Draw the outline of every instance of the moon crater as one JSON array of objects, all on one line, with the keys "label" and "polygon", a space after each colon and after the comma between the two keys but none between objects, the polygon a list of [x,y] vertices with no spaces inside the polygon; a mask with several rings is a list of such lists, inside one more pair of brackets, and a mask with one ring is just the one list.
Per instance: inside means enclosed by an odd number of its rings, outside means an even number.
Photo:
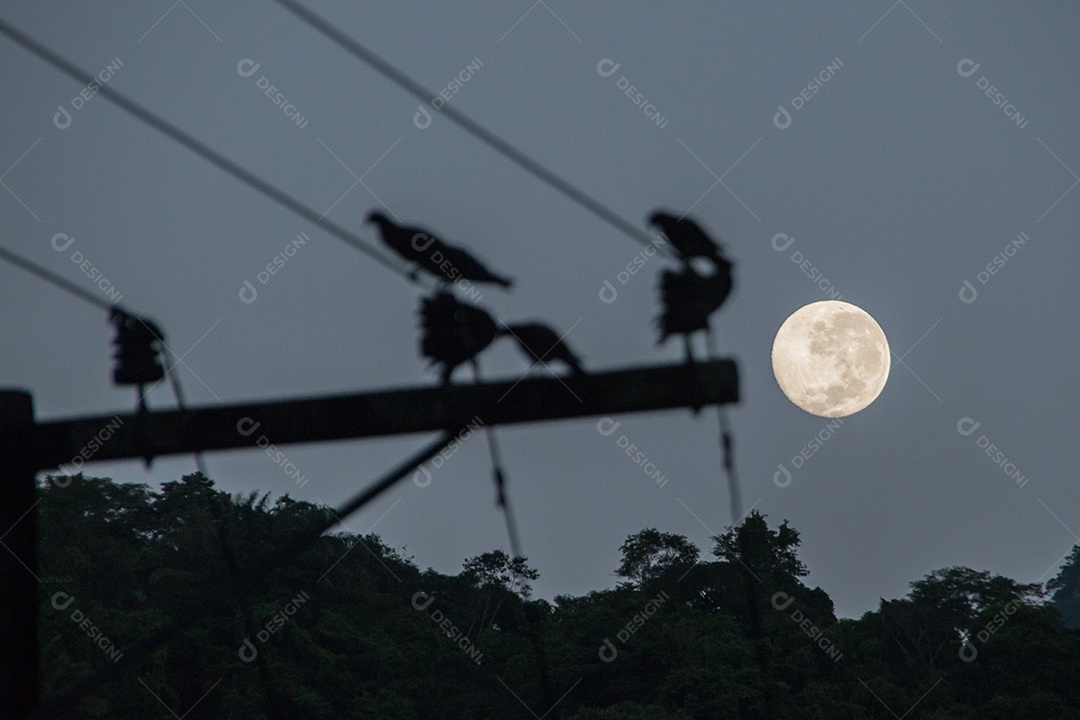
[{"label": "moon crater", "polygon": [[880,327],[869,314],[851,303],[828,300],[809,304],[796,311],[780,326],[774,341],[772,351],[773,371],[780,388],[793,403],[809,413],[823,417],[845,417],[863,409],[875,400],[884,387],[890,368],[890,353],[886,337]]}]

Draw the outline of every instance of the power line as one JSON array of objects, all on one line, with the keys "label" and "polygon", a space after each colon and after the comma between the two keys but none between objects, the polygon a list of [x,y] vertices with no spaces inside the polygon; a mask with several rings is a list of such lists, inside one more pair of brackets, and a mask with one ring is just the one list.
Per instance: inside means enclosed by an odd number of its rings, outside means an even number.
[{"label": "power line", "polygon": [[[536,177],[636,241],[648,247],[655,244],[653,238],[621,217],[597,200],[526,155],[501,137],[481,125],[449,104],[444,104],[439,110],[459,126]],[[436,96],[395,66],[332,25],[319,15],[294,0],[273,0],[278,4],[349,53],[424,103]],[[735,518],[741,503],[741,494],[732,456],[732,437],[726,416],[720,408],[721,443],[728,480],[732,513]],[[515,528],[505,506],[512,545],[515,540]],[[675,255],[663,244],[662,249],[670,255]],[[496,476],[502,470],[496,465]],[[494,441],[489,432],[489,442]]]},{"label": "power line", "polygon": [[[146,321],[143,317],[126,310],[118,304],[109,303],[57,274],[0,246],[0,258],[20,268],[94,306],[105,310],[111,314],[118,311],[137,318],[145,325]],[[180,381],[174,371],[179,362],[180,358],[162,341],[166,351],[173,359],[166,369],[166,373],[169,378],[178,409],[185,410],[185,401]],[[195,453],[196,468],[202,475],[207,476],[206,468],[201,453]],[[139,401],[141,405],[146,394],[159,384],[156,383],[142,394]]]},{"label": "power line", "polygon": [[[415,283],[408,273],[374,247],[346,228],[332,221],[279,188],[262,179],[108,85],[98,83],[98,92],[119,107],[146,124],[164,134],[277,203],[316,225],[322,226],[331,234],[354,247],[394,272]],[[38,42],[4,22],[0,22],[0,33],[50,65],[86,86],[95,80],[93,76]]]},{"label": "power line", "polygon": [[[525,170],[631,238],[647,247],[655,244],[655,238],[624,219],[600,202],[529,157],[493,132],[488,130],[449,104],[444,104],[439,111],[475,137]],[[273,0],[346,51],[424,103],[428,102],[438,94],[431,92],[396,67],[333,26],[320,16],[293,0]],[[659,246],[666,252],[670,253],[666,246]]]},{"label": "power line", "polygon": [[0,258],[13,264],[57,287],[80,298],[85,301],[108,312],[121,306],[110,303],[54,273],[39,265],[23,258],[0,246]]}]

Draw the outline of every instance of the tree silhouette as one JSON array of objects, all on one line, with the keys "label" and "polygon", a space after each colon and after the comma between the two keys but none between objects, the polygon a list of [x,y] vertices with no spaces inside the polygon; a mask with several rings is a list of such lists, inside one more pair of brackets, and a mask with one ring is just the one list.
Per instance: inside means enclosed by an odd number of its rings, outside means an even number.
[{"label": "tree silhouette", "polygon": [[1080,628],[1080,545],[1074,545],[1069,555],[1058,574],[1046,584],[1047,590],[1052,592],[1051,601],[1053,606],[1062,616],[1065,626],[1071,629]]},{"label": "tree silhouette", "polygon": [[622,558],[619,567],[615,572],[616,576],[627,579],[632,586],[640,587],[672,570],[680,570],[684,572],[697,562],[699,555],[699,549],[684,536],[672,533],[661,532],[654,528],[648,528],[630,536],[620,547]]},{"label": "tree silhouette", "polygon": [[[496,550],[468,559],[455,577],[420,569],[375,535],[325,534],[293,561],[254,575],[279,545],[325,517],[327,509],[303,501],[257,493],[231,497],[196,473],[157,489],[80,476],[48,479],[41,486],[41,653],[45,696],[51,696],[93,668],[112,661],[104,645],[88,635],[87,621],[121,653],[192,606],[200,611],[200,623],[156,650],[135,672],[144,685],[187,717],[415,718],[482,719],[526,716],[521,702],[535,706],[542,692],[534,649],[543,643],[554,686],[567,694],[546,717],[566,720],[760,719],[779,717],[819,719],[891,717],[881,703],[914,717],[948,720],[1038,718],[1073,720],[1080,705],[1080,633],[1067,630],[1039,586],[968,568],[944,568],[912,583],[909,593],[855,619],[835,620],[829,595],[801,584],[808,570],[796,557],[801,537],[786,522],[772,529],[758,512],[716,539],[715,561],[698,561],[697,550],[685,537],[648,527],[623,542],[618,587],[548,601],[531,599],[530,583],[539,577],[526,561]],[[163,712],[158,699],[129,676],[97,686],[70,717],[154,718]],[[1057,596],[1074,584],[1077,550],[1051,584]],[[781,611],[769,600],[779,591],[792,599]],[[237,655],[246,639],[258,653],[254,658]],[[978,653],[961,655],[963,631]],[[305,600],[287,616],[282,610],[297,598]]]}]

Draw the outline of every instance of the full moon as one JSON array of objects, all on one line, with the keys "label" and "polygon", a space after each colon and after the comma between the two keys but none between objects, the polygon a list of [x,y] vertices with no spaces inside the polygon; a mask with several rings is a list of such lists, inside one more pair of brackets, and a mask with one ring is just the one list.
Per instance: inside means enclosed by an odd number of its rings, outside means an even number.
[{"label": "full moon", "polygon": [[864,409],[876,399],[885,385],[890,369],[890,352],[885,335],[874,319],[861,308],[846,302],[827,300],[808,304],[794,312],[779,328],[772,347],[772,365],[774,374],[782,391],[792,403],[811,414],[823,417],[845,417]]}]

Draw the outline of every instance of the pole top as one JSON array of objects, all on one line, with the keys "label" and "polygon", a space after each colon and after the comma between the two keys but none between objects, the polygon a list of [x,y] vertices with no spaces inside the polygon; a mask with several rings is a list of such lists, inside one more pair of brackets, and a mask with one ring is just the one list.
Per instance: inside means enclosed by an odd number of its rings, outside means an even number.
[{"label": "pole top", "polygon": [[25,389],[0,389],[0,424],[20,424],[33,422],[33,402],[31,393]]}]

